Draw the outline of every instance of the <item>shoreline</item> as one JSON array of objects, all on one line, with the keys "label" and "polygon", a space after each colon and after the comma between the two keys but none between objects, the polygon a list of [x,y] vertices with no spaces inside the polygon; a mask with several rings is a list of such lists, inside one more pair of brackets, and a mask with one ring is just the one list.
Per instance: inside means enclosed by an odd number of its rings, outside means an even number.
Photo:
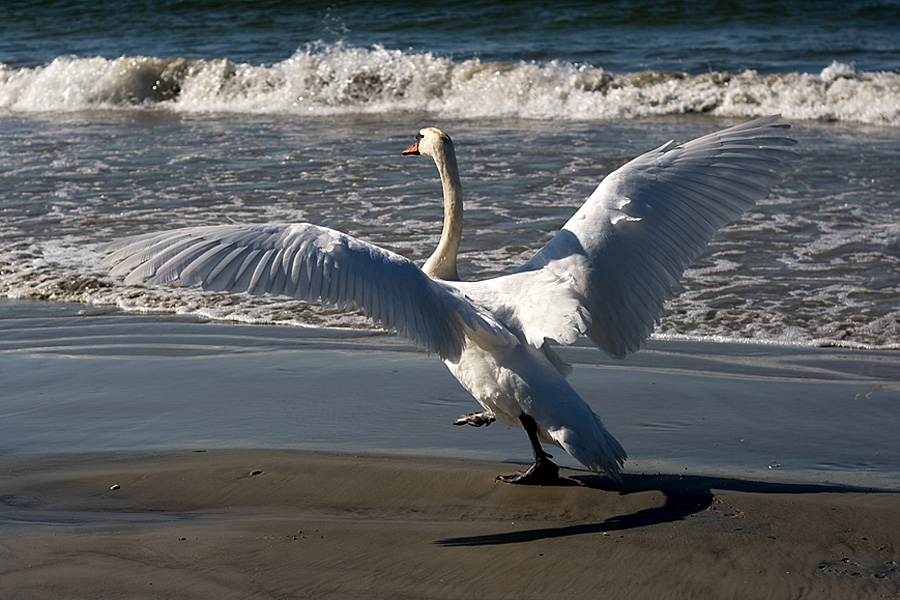
[{"label": "shoreline", "polygon": [[[7,300],[0,303],[0,371],[5,383],[0,422],[0,455],[189,449],[274,449],[362,453],[523,463],[531,459],[524,433],[497,423],[487,428],[453,427],[452,420],[479,407],[437,359],[418,351],[399,337],[379,333],[207,322],[194,317],[132,314],[105,307]],[[900,491],[900,443],[890,424],[900,398],[900,357],[898,353],[696,342],[654,341],[625,360],[611,359],[586,343],[558,349],[563,359],[573,364],[572,386],[588,401],[629,453],[625,472],[722,476],[774,481],[842,484]],[[555,455],[562,468],[580,466],[561,451]]]}]

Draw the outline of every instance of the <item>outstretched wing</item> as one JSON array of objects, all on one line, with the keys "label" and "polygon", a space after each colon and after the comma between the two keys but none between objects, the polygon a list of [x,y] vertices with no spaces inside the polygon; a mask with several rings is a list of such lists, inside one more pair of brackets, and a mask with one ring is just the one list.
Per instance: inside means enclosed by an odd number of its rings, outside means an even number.
[{"label": "outstretched wing", "polygon": [[278,294],[313,302],[317,300],[343,308],[354,304],[383,327],[397,331],[424,349],[450,360],[457,360],[462,350],[466,328],[502,338],[509,335],[490,313],[473,304],[456,288],[429,278],[412,262],[399,255],[331,229],[303,223],[287,225],[236,224],[194,227],[135,236],[108,245],[106,249],[113,252],[103,260],[108,264],[117,263],[110,271],[113,276],[124,276],[127,284],[143,282],[157,284],[171,281],[184,286],[199,284],[206,289]]},{"label": "outstretched wing", "polygon": [[[555,292],[567,301],[576,297],[590,317],[584,331],[596,344],[613,355],[622,356],[639,348],[663,313],[664,303],[671,295],[674,284],[722,226],[735,219],[767,194],[781,179],[795,153],[787,148],[797,142],[786,135],[790,125],[778,123],[778,116],[755,120],[677,146],[670,142],[635,159],[606,177],[584,204],[553,239],[513,275],[548,271],[563,282]],[[561,329],[562,325],[536,323],[545,330]]]}]

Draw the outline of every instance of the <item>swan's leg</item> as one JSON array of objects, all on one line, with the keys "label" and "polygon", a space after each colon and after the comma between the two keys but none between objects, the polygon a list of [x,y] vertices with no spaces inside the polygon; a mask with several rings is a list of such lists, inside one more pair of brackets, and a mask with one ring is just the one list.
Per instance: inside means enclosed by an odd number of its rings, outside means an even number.
[{"label": "swan's leg", "polygon": [[484,412],[466,414],[462,415],[454,421],[453,425],[465,425],[467,424],[475,427],[488,426],[496,420],[494,416],[487,411],[482,411]]},{"label": "swan's leg", "polygon": [[524,414],[519,417],[531,443],[535,463],[524,473],[518,472],[512,475],[498,475],[497,479],[504,482],[526,485],[546,485],[556,483],[559,479],[558,475],[559,467],[549,459],[553,457],[543,450],[538,439],[537,427],[532,417]]}]

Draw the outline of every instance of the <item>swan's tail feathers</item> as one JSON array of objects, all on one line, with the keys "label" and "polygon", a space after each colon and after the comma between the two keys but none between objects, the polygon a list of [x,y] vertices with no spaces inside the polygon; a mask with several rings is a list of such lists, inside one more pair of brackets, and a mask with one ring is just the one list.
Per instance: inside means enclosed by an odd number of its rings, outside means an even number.
[{"label": "swan's tail feathers", "polygon": [[561,446],[573,457],[594,472],[605,474],[617,482],[621,483],[621,469],[627,457],[626,451],[614,436],[606,430],[599,416],[593,414],[596,426],[591,436],[580,436],[563,435],[559,441]]}]

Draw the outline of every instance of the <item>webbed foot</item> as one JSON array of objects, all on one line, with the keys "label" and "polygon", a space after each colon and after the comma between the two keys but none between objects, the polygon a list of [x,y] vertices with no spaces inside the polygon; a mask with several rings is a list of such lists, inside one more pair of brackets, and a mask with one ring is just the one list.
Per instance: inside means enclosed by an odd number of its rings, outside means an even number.
[{"label": "webbed foot", "polygon": [[488,426],[496,420],[493,416],[484,411],[485,412],[466,414],[462,415],[453,422],[454,425],[470,425],[475,427]]},{"label": "webbed foot", "polygon": [[559,468],[556,464],[549,460],[550,455],[545,455],[538,458],[534,464],[524,473],[520,472],[510,475],[498,475],[496,479],[501,482],[523,485],[555,485],[559,480]]}]

